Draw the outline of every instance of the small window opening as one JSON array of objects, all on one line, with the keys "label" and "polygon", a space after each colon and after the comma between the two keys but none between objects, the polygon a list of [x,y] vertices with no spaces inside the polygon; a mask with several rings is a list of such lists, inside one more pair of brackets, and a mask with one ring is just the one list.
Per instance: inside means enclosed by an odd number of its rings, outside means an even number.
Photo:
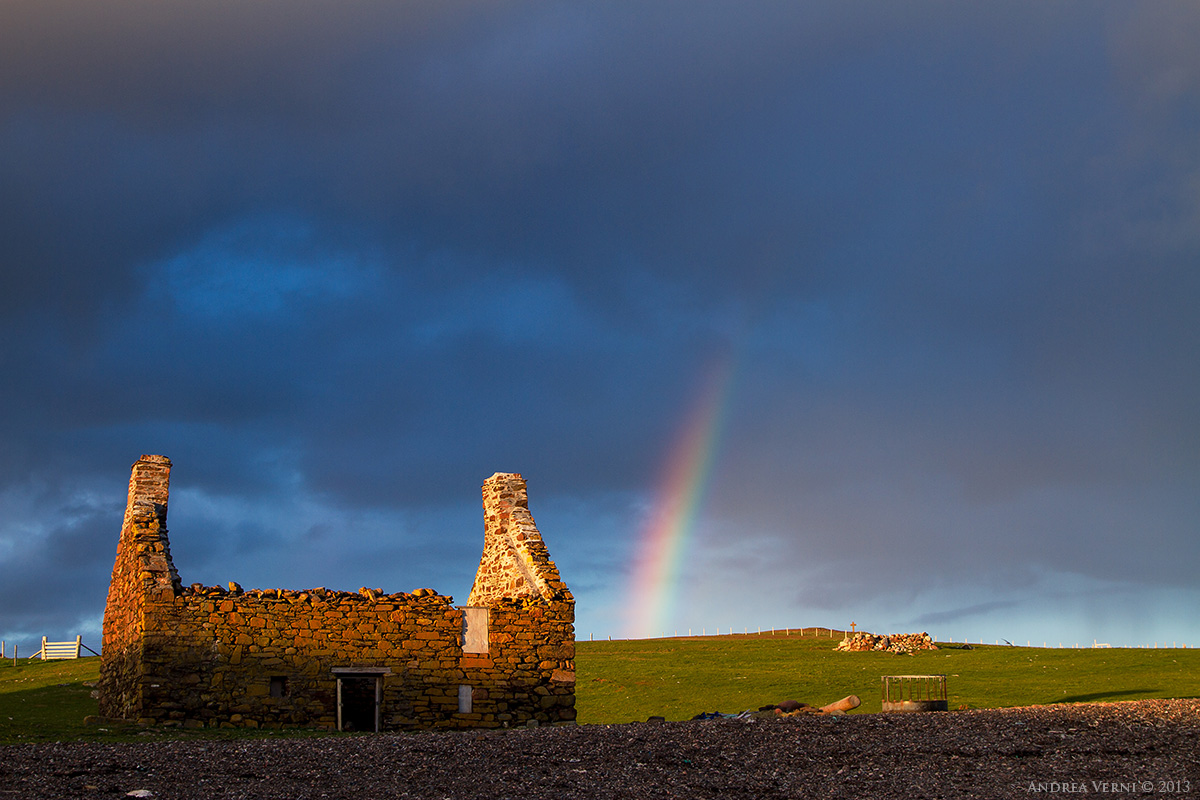
[{"label": "small window opening", "polygon": [[488,609],[484,607],[463,607],[463,653],[487,655],[489,647],[488,624]]},{"label": "small window opening", "polygon": [[287,676],[274,676],[270,678],[270,696],[273,698],[281,698],[287,695]]},{"label": "small window opening", "polygon": [[473,687],[469,685],[459,685],[458,690],[458,713],[472,713]]}]

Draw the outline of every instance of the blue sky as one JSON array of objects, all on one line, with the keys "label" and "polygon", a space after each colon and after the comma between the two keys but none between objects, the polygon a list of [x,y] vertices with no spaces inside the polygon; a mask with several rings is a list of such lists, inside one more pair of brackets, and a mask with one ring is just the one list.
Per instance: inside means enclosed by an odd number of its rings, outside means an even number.
[{"label": "blue sky", "polygon": [[578,600],[578,634],[624,635],[632,566],[673,447],[715,361],[734,363],[709,483],[684,561],[672,623],[684,630],[826,625],[1052,643],[1200,641],[1200,324],[1200,10],[1191,2],[822,3],[134,2],[10,1],[0,6],[0,637],[21,643],[98,632],[132,462],[146,452],[173,458],[169,530],[183,581],[269,587],[433,587],[465,600],[483,543],[478,486],[495,471],[523,472],[539,528]]}]

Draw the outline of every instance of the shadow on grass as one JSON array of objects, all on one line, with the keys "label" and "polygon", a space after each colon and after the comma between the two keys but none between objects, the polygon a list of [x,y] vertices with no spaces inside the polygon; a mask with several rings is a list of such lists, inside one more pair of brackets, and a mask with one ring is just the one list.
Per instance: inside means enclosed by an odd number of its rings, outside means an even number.
[{"label": "shadow on grass", "polygon": [[1145,699],[1161,692],[1161,689],[1153,688],[1143,688],[1117,691],[1108,691],[1070,696],[1054,700],[1051,704],[1077,703],[1115,701],[1122,699]]},{"label": "shadow on grass", "polygon": [[[376,734],[360,733],[344,733],[314,728],[278,729],[220,728],[193,728],[140,725],[132,721],[108,719],[91,724],[84,724],[85,717],[98,714],[98,701],[91,697],[92,688],[81,683],[73,683],[28,689],[0,694],[0,745],[71,741],[91,742],[95,741],[116,742],[143,741],[181,741],[193,739],[218,740],[281,738],[303,738],[323,736],[368,736]],[[6,796],[0,786],[0,797]]]},{"label": "shadow on grass", "polygon": [[92,688],[79,683],[65,684],[6,692],[0,696],[0,743],[33,742],[79,737],[89,731],[82,723],[85,716],[97,713],[98,703],[91,695]]}]

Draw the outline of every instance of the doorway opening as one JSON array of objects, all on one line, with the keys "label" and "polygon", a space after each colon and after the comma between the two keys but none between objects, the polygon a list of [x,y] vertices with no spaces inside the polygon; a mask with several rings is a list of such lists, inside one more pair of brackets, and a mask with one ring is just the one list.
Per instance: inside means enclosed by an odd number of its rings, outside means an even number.
[{"label": "doorway opening", "polygon": [[370,731],[377,732],[381,729],[383,676],[392,674],[390,668],[379,668],[336,668],[332,670],[336,678],[337,686],[337,730],[342,731]]}]

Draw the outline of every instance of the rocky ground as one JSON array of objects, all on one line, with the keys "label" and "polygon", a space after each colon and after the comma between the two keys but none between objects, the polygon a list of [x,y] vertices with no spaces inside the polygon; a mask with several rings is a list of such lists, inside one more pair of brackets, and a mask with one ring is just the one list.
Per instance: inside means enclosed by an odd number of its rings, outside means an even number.
[{"label": "rocky ground", "polygon": [[268,739],[153,741],[119,744],[67,743],[0,747],[0,798],[116,798],[130,794],[166,799],[271,798],[386,798],[567,800],[571,798],[1007,798],[1051,794],[1200,796],[1200,699],[1072,705],[901,715],[800,716],[781,720],[723,720],[458,733],[392,734]]}]

